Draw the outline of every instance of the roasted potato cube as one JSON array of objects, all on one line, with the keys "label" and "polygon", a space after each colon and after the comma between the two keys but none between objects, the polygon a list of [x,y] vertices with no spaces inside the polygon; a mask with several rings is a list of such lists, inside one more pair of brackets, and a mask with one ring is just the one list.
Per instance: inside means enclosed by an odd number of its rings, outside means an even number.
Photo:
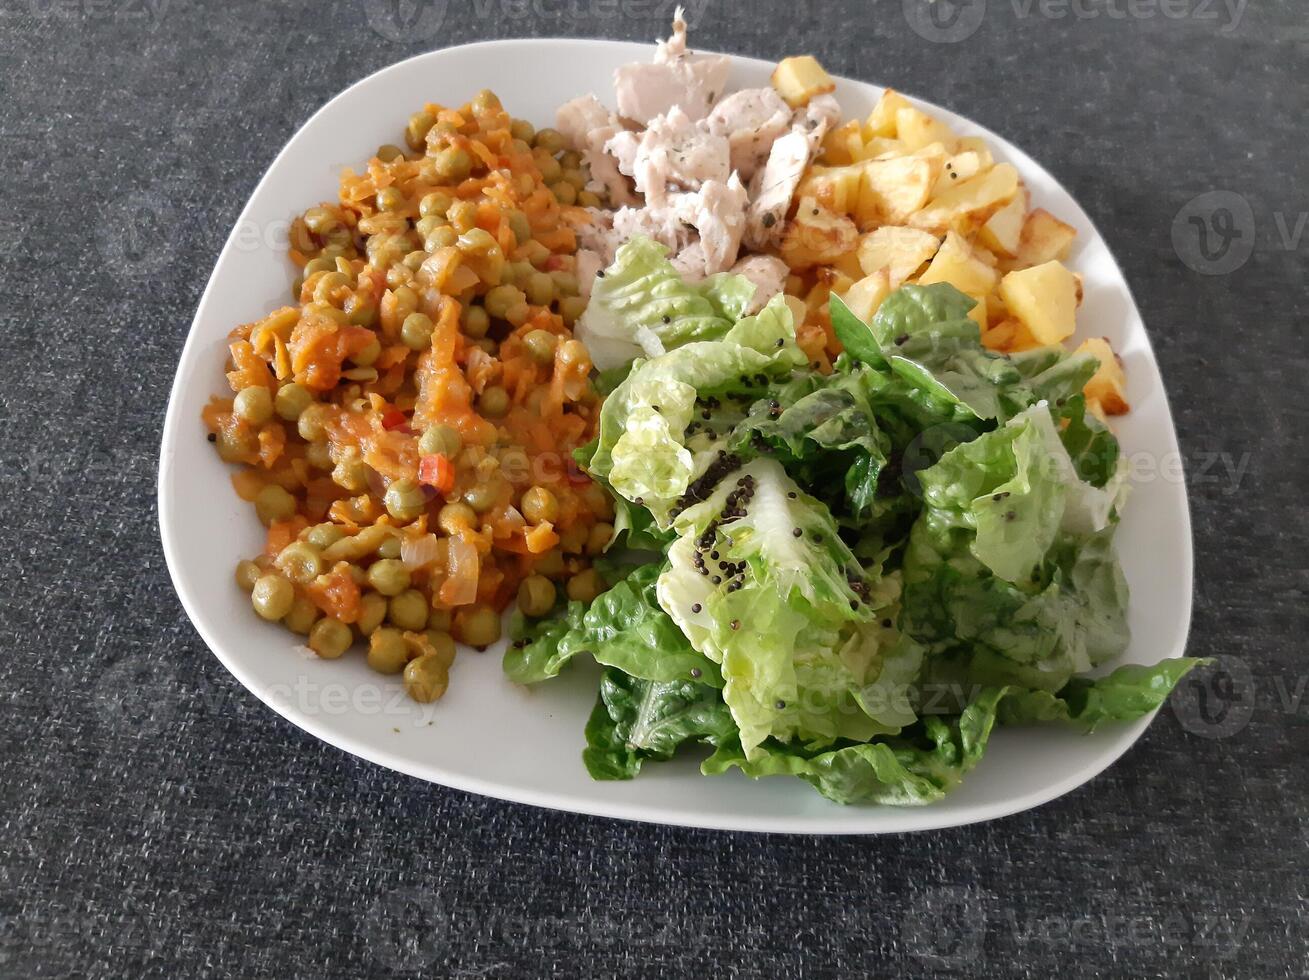
[{"label": "roasted potato cube", "polygon": [[871,138],[865,138],[864,147],[865,159],[887,159],[907,155],[904,146],[898,139],[876,136]]},{"label": "roasted potato cube", "polygon": [[896,136],[911,152],[934,143],[941,143],[948,152],[954,152],[957,142],[957,138],[948,126],[923,111],[913,107],[899,108],[896,114]]},{"label": "roasted potato cube", "polygon": [[1028,196],[1025,188],[1020,188],[1011,201],[998,210],[985,222],[980,230],[979,239],[985,246],[1000,256],[1012,258],[1018,255],[1028,204]]},{"label": "roasted potato cube", "polygon": [[846,253],[854,251],[858,244],[858,229],[850,218],[822,207],[813,197],[801,198],[795,217],[788,225],[781,244],[781,256],[792,269],[803,269],[818,265],[831,265]]},{"label": "roasted potato cube", "polygon": [[973,152],[977,153],[982,163],[981,170],[990,169],[994,164],[993,156],[981,137],[961,137],[958,141],[957,151],[961,153],[966,152]]},{"label": "roasted potato cube", "polygon": [[866,161],[862,166],[862,178],[858,202],[853,214],[861,224],[901,223],[925,205],[932,185],[932,168],[929,160],[915,157],[901,157],[896,159]]},{"label": "roasted potato cube", "polygon": [[1057,260],[1042,265],[1010,273],[1001,280],[999,293],[1009,311],[1027,330],[1039,345],[1058,344],[1074,333],[1078,286],[1072,273]]},{"label": "roasted potato cube", "polygon": [[999,164],[990,170],[962,183],[943,194],[929,205],[910,217],[908,224],[938,233],[953,229],[965,233],[973,231],[1013,198],[1018,189],[1018,173],[1011,164]]},{"label": "roasted potato cube", "polygon": [[[977,257],[970,246],[956,233],[948,232],[930,265],[918,280],[920,284],[946,282],[972,297],[985,297],[994,289],[1000,277],[996,270]],[[984,316],[980,323],[985,326]]]},{"label": "roasted potato cube", "polygon": [[1115,415],[1127,413],[1131,409],[1126,397],[1126,378],[1120,361],[1105,338],[1096,337],[1086,340],[1077,348],[1077,352],[1087,352],[1096,357],[1100,365],[1096,373],[1084,386],[1084,393],[1089,402],[1098,401],[1106,413]]},{"label": "roasted potato cube", "polygon": [[860,123],[856,120],[851,120],[827,132],[823,141],[821,158],[824,163],[831,165],[846,165],[863,159],[864,145]]},{"label": "roasted potato cube", "polygon": [[1039,265],[1052,260],[1066,260],[1077,231],[1071,226],[1059,220],[1047,211],[1037,208],[1027,215],[1022,231],[1017,253],[1018,265],[1024,267]]},{"label": "roasted potato cube", "polygon": [[870,140],[874,137],[896,138],[897,134],[897,112],[903,108],[911,108],[909,101],[893,89],[886,89],[864,124],[864,135],[866,140]]},{"label": "roasted potato cube", "polygon": [[876,229],[861,238],[858,248],[858,259],[864,273],[871,275],[881,270],[887,271],[892,288],[897,288],[933,256],[940,244],[940,240],[929,233],[909,227],[887,225]]},{"label": "roasted potato cube", "polygon": [[797,195],[801,197],[813,197],[822,207],[839,214],[854,214],[860,201],[864,170],[860,163],[843,166],[813,166],[808,171],[797,189]]},{"label": "roasted potato cube", "polygon": [[844,292],[842,299],[855,315],[866,322],[870,320],[892,288],[887,271],[884,267],[854,283]]},{"label": "roasted potato cube", "polygon": [[835,82],[814,57],[809,55],[786,57],[779,62],[771,77],[771,85],[787,103],[794,108],[806,105],[812,97],[835,91]]},{"label": "roasted potato cube", "polygon": [[972,150],[946,157],[943,161],[942,168],[936,179],[929,200],[935,199],[959,184],[976,176],[983,171],[982,157]]}]

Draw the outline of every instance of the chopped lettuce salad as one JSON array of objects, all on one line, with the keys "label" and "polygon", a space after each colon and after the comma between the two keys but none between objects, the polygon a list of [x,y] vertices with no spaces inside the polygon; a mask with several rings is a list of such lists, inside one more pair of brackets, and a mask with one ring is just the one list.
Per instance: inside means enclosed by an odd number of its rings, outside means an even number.
[{"label": "chopped lettuce salad", "polygon": [[753,286],[726,274],[690,286],[681,280],[658,244],[639,237],[626,244],[598,284],[579,328],[610,382],[596,440],[577,454],[585,471],[614,494],[618,516],[604,593],[589,603],[571,602],[545,619],[520,622],[503,666],[510,679],[530,685],[556,677],[574,657],[588,656],[604,667],[594,711],[585,727],[584,762],[595,779],[627,779],[689,745],[703,744],[705,775],[737,768],[752,777],[793,774],[838,803],[925,804],[941,798],[977,764],[995,724],[1058,723],[1088,731],[1102,723],[1134,719],[1158,707],[1195,660],[1102,670],[1128,646],[1127,588],[1112,546],[1127,487],[1117,441],[1086,407],[1081,390],[1098,366],[1093,356],[1049,348],[1006,357],[982,347],[968,297],[947,284],[902,286],[864,324],[833,296],[831,322],[846,351],[827,375],[812,369],[796,343],[791,311],[779,295],[753,316],[741,317]]}]

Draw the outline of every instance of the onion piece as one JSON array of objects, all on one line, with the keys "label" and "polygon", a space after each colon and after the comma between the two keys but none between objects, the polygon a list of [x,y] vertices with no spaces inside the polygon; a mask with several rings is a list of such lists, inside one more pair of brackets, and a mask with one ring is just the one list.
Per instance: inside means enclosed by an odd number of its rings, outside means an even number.
[{"label": "onion piece", "polygon": [[443,604],[450,606],[471,604],[476,600],[480,565],[479,557],[476,549],[472,543],[463,537],[456,535],[448,538],[448,560],[449,576],[440,591],[440,598]]},{"label": "onion piece", "polygon": [[427,533],[421,536],[401,535],[401,558],[406,568],[412,571],[429,567],[436,561],[439,556],[438,537],[432,533]]}]

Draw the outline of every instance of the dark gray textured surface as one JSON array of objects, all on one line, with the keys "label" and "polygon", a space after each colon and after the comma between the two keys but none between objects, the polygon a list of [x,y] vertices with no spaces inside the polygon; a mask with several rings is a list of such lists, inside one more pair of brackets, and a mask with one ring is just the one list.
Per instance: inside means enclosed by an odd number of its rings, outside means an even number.
[{"label": "dark gray textured surface", "polygon": [[[249,697],[206,650],[184,617],[163,565],[153,513],[155,453],[172,372],[199,294],[232,220],[277,150],[300,123],[344,85],[421,49],[491,37],[569,34],[648,39],[664,32],[667,4],[632,0],[483,0],[450,6],[431,40],[392,41],[366,18],[391,3],[140,0],[0,0],[0,513],[10,582],[0,612],[0,976],[596,976],[1198,976],[1301,977],[1309,971],[1306,913],[1306,611],[1305,284],[1309,169],[1301,132],[1309,98],[1309,15],[1296,0],[1233,7],[1205,0],[1060,4],[991,0],[964,43],[931,43],[910,29],[901,1],[693,4],[694,44],[765,57],[812,50],[830,69],[922,94],[992,127],[1035,154],[1083,201],[1124,266],[1161,359],[1189,468],[1197,555],[1193,654],[1232,658],[1163,714],[1130,755],[1095,782],[1034,813],[956,831],[883,839],[769,838],[640,826],[545,812],[452,793],[357,761],[304,735]],[[1202,256],[1191,214],[1222,227],[1224,209],[1252,251],[1239,270],[1209,276],[1225,259]]]}]

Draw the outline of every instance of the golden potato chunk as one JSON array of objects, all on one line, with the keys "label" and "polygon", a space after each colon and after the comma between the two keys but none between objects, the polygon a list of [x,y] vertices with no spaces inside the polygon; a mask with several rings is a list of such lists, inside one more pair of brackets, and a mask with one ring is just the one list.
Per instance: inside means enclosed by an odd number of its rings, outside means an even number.
[{"label": "golden potato chunk", "polygon": [[887,225],[876,229],[861,238],[858,248],[858,259],[863,272],[870,275],[880,270],[887,270],[892,288],[897,288],[907,279],[914,275],[921,266],[933,257],[941,241],[935,236],[921,230],[907,227]]},{"label": "golden potato chunk", "polygon": [[917,281],[922,285],[946,282],[974,298],[982,299],[994,289],[1000,277],[995,269],[976,256],[973,250],[966,241],[954,232],[949,232],[928,268]]},{"label": "golden potato chunk", "polygon": [[1000,281],[999,293],[1009,311],[1029,332],[1038,343],[1044,345],[1057,344],[1074,333],[1079,287],[1074,275],[1058,261],[1052,261],[1041,265],[1009,273]]},{"label": "golden potato chunk", "polygon": [[991,169],[950,189],[910,218],[909,222],[912,226],[939,233],[951,230],[970,233],[1011,200],[1018,191],[1018,173],[1011,164],[999,164]]},{"label": "golden potato chunk", "polygon": [[1017,256],[1020,266],[1033,266],[1057,259],[1061,261],[1067,258],[1077,231],[1071,226],[1059,220],[1047,211],[1038,208],[1027,215],[1022,231]]},{"label": "golden potato chunk", "polygon": [[1086,340],[1077,348],[1077,352],[1087,352],[1096,357],[1100,365],[1096,373],[1084,386],[1084,393],[1089,403],[1095,401],[1099,403],[1105,413],[1114,415],[1123,414],[1131,409],[1126,397],[1126,378],[1120,361],[1105,338],[1098,337]]},{"label": "golden potato chunk", "polygon": [[794,108],[806,105],[812,97],[835,91],[835,82],[812,55],[786,57],[779,62],[771,77],[771,85],[787,103]]}]

